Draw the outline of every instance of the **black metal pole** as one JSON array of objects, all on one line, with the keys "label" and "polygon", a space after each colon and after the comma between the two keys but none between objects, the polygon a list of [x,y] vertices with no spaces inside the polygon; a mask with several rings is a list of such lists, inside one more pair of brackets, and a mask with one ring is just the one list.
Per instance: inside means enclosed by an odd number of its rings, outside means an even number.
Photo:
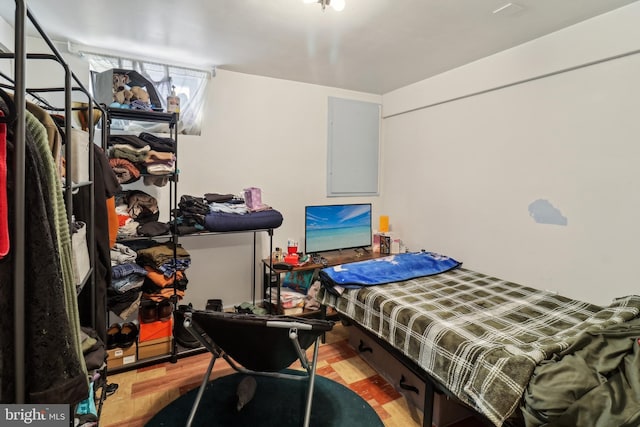
[{"label": "black metal pole", "polygon": [[24,0],[16,0],[15,21],[15,54],[14,75],[15,81],[14,100],[17,117],[15,124],[15,144],[14,169],[15,173],[14,214],[15,231],[12,246],[14,262],[14,330],[15,384],[15,403],[21,404],[26,402],[26,391],[25,387],[26,379],[25,360],[26,348],[25,325],[25,262],[24,258],[25,250],[25,222],[24,218],[25,206],[25,160],[26,156],[25,137],[26,124],[25,120],[26,100],[26,59],[25,36],[26,6]]}]

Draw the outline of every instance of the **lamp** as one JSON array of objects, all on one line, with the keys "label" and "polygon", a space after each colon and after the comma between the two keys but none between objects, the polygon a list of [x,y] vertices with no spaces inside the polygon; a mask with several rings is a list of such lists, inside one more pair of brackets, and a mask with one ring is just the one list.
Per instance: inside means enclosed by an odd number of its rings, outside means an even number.
[{"label": "lamp", "polygon": [[322,7],[323,12],[327,6],[333,7],[332,8],[336,11],[342,11],[345,7],[345,0],[303,0],[304,3],[308,4],[315,3],[319,3]]}]

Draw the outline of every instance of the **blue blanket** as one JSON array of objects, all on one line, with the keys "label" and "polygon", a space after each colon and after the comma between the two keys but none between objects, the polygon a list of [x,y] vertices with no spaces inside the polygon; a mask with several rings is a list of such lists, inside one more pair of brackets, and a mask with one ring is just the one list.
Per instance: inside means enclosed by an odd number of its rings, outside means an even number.
[{"label": "blue blanket", "polygon": [[319,274],[322,285],[330,289],[337,285],[343,288],[351,289],[402,281],[418,277],[438,274],[456,268],[462,264],[454,259],[431,252],[418,252],[414,253],[405,253],[363,261],[339,265],[322,269]]}]

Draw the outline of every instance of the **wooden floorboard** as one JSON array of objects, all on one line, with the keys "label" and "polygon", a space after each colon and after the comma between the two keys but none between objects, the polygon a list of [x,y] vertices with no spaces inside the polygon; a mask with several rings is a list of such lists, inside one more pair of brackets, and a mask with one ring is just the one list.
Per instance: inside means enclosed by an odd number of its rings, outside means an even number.
[{"label": "wooden floorboard", "polygon": [[[104,401],[100,422],[100,427],[141,427],[159,411],[181,395],[199,386],[210,359],[209,352],[180,359],[175,363],[166,362],[112,375],[108,379],[109,383],[118,383],[118,390]],[[404,397],[367,364],[347,342],[347,330],[339,324],[326,336],[326,342],[320,346],[317,369],[318,374],[347,386],[369,403],[387,427],[417,427],[422,425],[422,412],[408,405]],[[222,359],[215,364],[211,379],[235,372]],[[481,421],[471,418],[458,422],[447,427],[480,427],[484,425]]]}]

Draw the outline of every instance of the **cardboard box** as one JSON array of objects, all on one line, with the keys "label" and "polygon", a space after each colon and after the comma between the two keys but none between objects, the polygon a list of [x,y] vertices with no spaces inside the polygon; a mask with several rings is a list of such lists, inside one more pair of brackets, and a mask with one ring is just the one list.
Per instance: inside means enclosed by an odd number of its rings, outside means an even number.
[{"label": "cardboard box", "polygon": [[138,340],[140,344],[147,341],[155,340],[161,338],[166,338],[172,336],[173,328],[173,316],[169,320],[165,321],[158,321],[147,323],[143,323],[140,318],[139,329],[139,336]]},{"label": "cardboard box", "polygon": [[107,365],[108,369],[116,368],[136,362],[137,347],[135,343],[127,349],[118,348],[107,350]]},{"label": "cardboard box", "polygon": [[148,358],[170,354],[172,350],[172,337],[165,337],[139,343],[138,348],[138,360],[142,360]]}]

